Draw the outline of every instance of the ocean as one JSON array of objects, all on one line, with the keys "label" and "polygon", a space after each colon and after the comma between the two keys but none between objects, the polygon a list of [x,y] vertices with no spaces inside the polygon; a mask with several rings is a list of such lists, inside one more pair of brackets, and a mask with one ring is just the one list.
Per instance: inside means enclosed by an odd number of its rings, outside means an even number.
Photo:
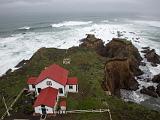
[{"label": "ocean", "polygon": [[[140,52],[142,49],[142,47],[146,47],[148,46],[156,50],[156,51],[160,56],[160,20],[156,18],[152,18],[144,16],[135,16],[129,15],[125,16],[121,15],[116,15],[104,14],[96,16],[94,15],[69,15],[65,14],[63,15],[59,15],[31,16],[26,17],[14,16],[9,16],[6,18],[0,18],[0,75],[4,75],[7,70],[11,68],[13,71],[18,68],[14,68],[22,59],[29,59],[39,48],[44,47],[52,47],[61,49],[65,49],[69,48],[73,46],[78,46],[81,39],[86,37],[86,34],[95,34],[95,36],[102,39],[107,44],[113,37],[117,37],[117,31],[121,31],[123,35],[122,37],[127,39],[131,41],[138,49]],[[140,94],[139,90],[135,91],[130,91],[122,90],[122,95],[124,100],[129,101],[135,102],[149,107],[160,111],[160,98],[156,99],[148,96]],[[156,67],[152,67],[148,62],[146,67],[141,67],[142,70],[145,71],[144,77],[149,74],[151,78],[155,75],[160,74],[160,65]],[[157,85],[151,82],[139,81],[140,87],[153,85],[155,86]],[[141,53],[142,57],[144,55]],[[139,40],[137,43],[137,39]]]}]

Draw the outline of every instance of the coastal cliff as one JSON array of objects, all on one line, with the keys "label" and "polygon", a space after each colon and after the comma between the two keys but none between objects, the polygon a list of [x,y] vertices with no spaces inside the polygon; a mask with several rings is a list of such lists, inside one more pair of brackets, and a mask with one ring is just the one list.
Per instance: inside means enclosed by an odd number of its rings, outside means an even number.
[{"label": "coastal cliff", "polygon": [[108,60],[105,65],[105,79],[103,83],[106,89],[106,90],[111,92],[111,94],[118,96],[120,96],[120,89],[133,90],[137,90],[138,88],[138,83],[135,79],[131,69],[130,67],[129,60],[127,59],[122,59],[115,58]]}]

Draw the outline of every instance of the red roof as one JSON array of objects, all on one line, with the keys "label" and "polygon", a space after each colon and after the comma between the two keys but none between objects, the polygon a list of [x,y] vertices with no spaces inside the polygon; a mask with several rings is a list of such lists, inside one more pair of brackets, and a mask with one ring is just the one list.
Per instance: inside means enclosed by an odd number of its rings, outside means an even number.
[{"label": "red roof", "polygon": [[59,105],[61,106],[65,106],[66,108],[66,100],[61,100],[63,101],[60,101]]},{"label": "red roof", "polygon": [[27,84],[31,85],[35,85],[37,77],[31,77],[27,80]]},{"label": "red roof", "polygon": [[48,78],[57,82],[63,85],[66,85],[67,81],[68,75],[69,72],[65,69],[59,66],[59,65],[54,64],[50,66],[49,67],[42,71],[38,78],[37,77],[36,84],[37,84],[44,80],[44,79]]},{"label": "red roof", "polygon": [[75,77],[71,77],[73,78],[68,78],[67,83],[67,85],[77,85],[78,83],[78,79]]},{"label": "red roof", "polygon": [[50,87],[49,87],[47,88],[46,88],[42,90],[41,91],[36,100],[34,104],[34,107],[41,106],[39,105],[44,105],[50,107],[54,107],[56,103],[56,98],[58,94],[58,90]]}]

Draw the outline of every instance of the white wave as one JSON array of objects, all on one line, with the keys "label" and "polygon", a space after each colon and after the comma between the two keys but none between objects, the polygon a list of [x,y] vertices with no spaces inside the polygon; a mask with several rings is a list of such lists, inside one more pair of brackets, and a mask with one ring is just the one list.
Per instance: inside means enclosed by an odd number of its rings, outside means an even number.
[{"label": "white wave", "polygon": [[142,21],[138,20],[137,21],[133,21],[138,24],[145,25],[153,27],[160,27],[160,21],[144,21],[140,20]]},{"label": "white wave", "polygon": [[103,23],[109,23],[109,20],[102,20],[104,21],[100,21]]},{"label": "white wave", "polygon": [[93,22],[91,21],[86,21],[88,22],[80,21],[66,21],[61,23],[55,24],[50,25],[53,27],[59,28],[57,27],[61,27],[74,26],[85,25],[90,24]]},{"label": "white wave", "polygon": [[131,91],[122,89],[120,90],[122,98],[123,99],[126,101],[129,101],[139,103],[139,104],[144,101],[150,98],[149,96],[142,94],[138,91]]},{"label": "white wave", "polygon": [[25,26],[17,29],[21,30],[28,30],[32,27],[27,26]]}]

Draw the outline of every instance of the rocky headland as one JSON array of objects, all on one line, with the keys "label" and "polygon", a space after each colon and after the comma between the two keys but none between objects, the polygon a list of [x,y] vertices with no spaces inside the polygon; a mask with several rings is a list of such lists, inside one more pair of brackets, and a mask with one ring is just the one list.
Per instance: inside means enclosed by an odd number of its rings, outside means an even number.
[{"label": "rocky headland", "polygon": [[[47,66],[54,63],[59,64],[64,67],[71,71],[71,75],[77,75],[79,79],[79,93],[76,95],[69,95],[72,96],[68,98],[68,110],[77,109],[97,109],[106,108],[106,102],[110,105],[111,113],[115,120],[129,120],[136,120],[141,118],[141,120],[145,120],[149,118],[149,120],[159,119],[160,113],[156,111],[149,110],[139,105],[132,103],[127,103],[116,97],[115,96],[121,97],[120,89],[135,90],[139,89],[139,84],[136,78],[144,73],[139,67],[142,63],[145,67],[145,63],[142,62],[142,58],[138,50],[131,42],[124,39],[114,38],[109,43],[105,45],[101,39],[97,38],[93,35],[88,34],[87,37],[81,40],[82,44],[78,47],[73,47],[69,49],[41,48],[32,56],[30,60],[23,60],[17,65],[18,69],[14,71],[10,70],[3,76],[0,79],[0,86],[1,88],[0,93],[3,93],[6,99],[13,100],[21,89],[27,86],[25,81],[28,77],[32,75],[36,76]],[[13,109],[17,111],[16,113],[12,112],[12,116],[7,119],[20,118],[25,118],[36,119],[32,115],[33,112],[32,107],[32,102],[29,95],[24,93]],[[157,88],[151,86],[142,90],[141,89],[142,93],[155,97],[160,94],[159,74],[152,79],[152,81],[158,84]],[[74,115],[70,114],[62,117],[57,115],[56,119],[63,119],[68,120],[72,119],[76,120],[81,119],[86,119],[85,115],[78,114]],[[109,119],[109,116],[105,114],[100,114],[98,113],[94,115],[88,114],[86,113],[89,119]],[[71,64],[67,65],[63,65],[63,58],[71,58]],[[5,110],[3,104],[0,104],[1,109],[0,114]],[[112,96],[108,96],[105,91],[109,91]]]}]

